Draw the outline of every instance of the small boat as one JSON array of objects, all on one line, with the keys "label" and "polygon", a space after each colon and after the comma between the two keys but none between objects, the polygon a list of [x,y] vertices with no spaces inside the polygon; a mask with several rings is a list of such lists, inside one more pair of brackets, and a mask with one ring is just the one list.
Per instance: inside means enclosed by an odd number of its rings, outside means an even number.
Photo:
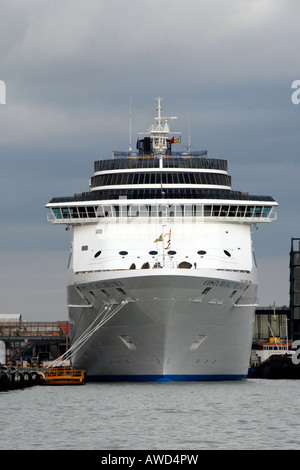
[{"label": "small boat", "polygon": [[50,367],[52,368],[43,369],[44,380],[42,382],[43,385],[83,385],[85,382],[85,370],[75,370],[71,367]]},{"label": "small boat", "polygon": [[283,354],[273,354],[266,360],[258,366],[252,372],[252,378],[273,379],[300,379],[300,365],[293,362],[292,358],[292,354],[287,353]]}]

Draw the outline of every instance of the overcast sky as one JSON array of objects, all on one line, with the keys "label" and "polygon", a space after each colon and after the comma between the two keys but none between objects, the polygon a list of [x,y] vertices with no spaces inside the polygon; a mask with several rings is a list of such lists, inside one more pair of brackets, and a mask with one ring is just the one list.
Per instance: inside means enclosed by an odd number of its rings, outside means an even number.
[{"label": "overcast sky", "polygon": [[6,84],[6,104],[0,104],[0,178],[1,204],[0,313],[20,313],[25,321],[67,320],[66,291],[66,269],[71,235],[62,227],[48,224],[45,206],[53,196],[67,196],[88,190],[88,179],[93,175],[93,160],[111,157],[111,150],[129,150],[129,104],[131,95],[133,139],[150,124],[158,94],[164,98],[163,107],[167,114],[179,116],[172,129],[182,131],[182,146],[186,145],[190,123],[192,149],[208,149],[211,157],[227,158],[233,190],[247,191],[251,194],[271,195],[279,204],[277,221],[270,224],[260,224],[253,237],[260,273],[259,299],[261,305],[289,305],[289,257],[291,237],[300,237],[299,157],[300,129],[300,106],[292,103],[292,82],[300,78],[299,46],[300,42],[299,14],[300,0],[127,0],[0,0],[0,79]]}]

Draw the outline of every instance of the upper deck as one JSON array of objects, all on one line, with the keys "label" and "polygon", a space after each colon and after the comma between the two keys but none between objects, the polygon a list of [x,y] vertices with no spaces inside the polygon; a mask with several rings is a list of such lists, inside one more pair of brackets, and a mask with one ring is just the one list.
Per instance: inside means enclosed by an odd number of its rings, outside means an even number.
[{"label": "upper deck", "polygon": [[[184,218],[190,210],[184,211],[187,206],[202,207],[201,211],[205,216],[220,218],[224,216],[247,222],[257,219],[261,221],[270,221],[274,216],[273,208],[278,205],[271,196],[251,195],[247,192],[233,191],[231,187],[231,176],[227,174],[227,160],[210,158],[207,150],[192,152],[189,145],[186,152],[174,152],[172,148],[173,144],[179,143],[181,138],[170,137],[168,121],[174,117],[162,117],[160,101],[158,97],[158,115],[155,119],[156,122],[145,135],[137,140],[136,152],[132,152],[131,145],[128,152],[114,151],[111,159],[100,160],[94,161],[94,174],[90,179],[88,191],[69,197],[62,197],[54,198],[45,206],[51,209],[52,215],[51,221],[60,223],[68,218],[68,223],[79,223],[100,217],[98,207],[108,204],[114,206],[137,205],[160,205],[170,204],[184,207],[173,214],[182,214]],[[116,214],[123,214],[124,210],[117,210]],[[200,212],[195,209],[195,214]],[[150,211],[151,215],[156,212]]]},{"label": "upper deck", "polygon": [[[94,171],[96,175],[99,172],[114,170],[135,169],[155,169],[160,168],[160,159],[152,154],[143,152],[139,154],[128,152],[113,151],[111,160],[99,160],[94,162]],[[170,154],[166,154],[161,163],[161,168],[188,169],[220,170],[227,172],[227,161],[220,159],[211,159],[208,155],[207,149],[202,151],[194,152],[171,152]]]}]

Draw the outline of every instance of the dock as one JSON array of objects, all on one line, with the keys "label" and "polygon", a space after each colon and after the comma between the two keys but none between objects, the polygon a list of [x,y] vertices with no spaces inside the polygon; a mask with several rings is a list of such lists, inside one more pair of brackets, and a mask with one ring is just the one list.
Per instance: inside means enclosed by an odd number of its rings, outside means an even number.
[{"label": "dock", "polygon": [[43,378],[42,374],[39,371],[21,367],[17,366],[13,366],[9,364],[0,364],[0,392],[12,390],[18,390],[30,387],[37,385],[41,385]]},{"label": "dock", "polygon": [[70,367],[57,367],[51,368],[42,369],[41,373],[43,376],[42,385],[83,385],[85,382],[85,374],[84,370],[77,370]]},{"label": "dock", "polygon": [[[0,314],[0,363],[9,362],[28,362],[32,365],[36,363],[38,365],[45,361],[49,361],[62,355],[69,347],[69,321],[41,322],[28,322],[23,320],[21,315],[10,315]],[[1,358],[1,344],[5,350],[6,361]]]},{"label": "dock", "polygon": [[18,390],[39,385],[48,386],[84,385],[86,381],[85,378],[85,370],[76,370],[69,366],[65,367],[42,367],[36,368],[13,366],[9,364],[0,365],[0,391]]}]

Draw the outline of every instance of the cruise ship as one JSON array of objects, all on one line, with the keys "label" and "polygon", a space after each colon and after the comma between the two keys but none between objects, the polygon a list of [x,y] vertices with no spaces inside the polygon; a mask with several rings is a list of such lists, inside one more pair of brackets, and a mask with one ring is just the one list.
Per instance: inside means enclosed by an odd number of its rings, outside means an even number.
[{"label": "cruise ship", "polygon": [[250,195],[246,192],[232,190],[226,160],[211,158],[207,151],[191,151],[190,144],[180,153],[181,133],[170,132],[170,121],[176,117],[163,115],[162,98],[158,97],[153,122],[145,133],[138,134],[135,152],[130,146],[127,152],[112,151],[112,158],[94,161],[94,174],[90,179],[88,191],[69,197],[55,197],[47,204],[49,221],[72,230],[72,240],[68,266],[67,296],[71,346],[67,354],[73,366],[85,370],[88,381],[170,381],[239,380],[247,377],[252,340],[255,309],[257,305],[257,268],[250,229],[258,224],[275,221],[277,202],[270,196]]}]

